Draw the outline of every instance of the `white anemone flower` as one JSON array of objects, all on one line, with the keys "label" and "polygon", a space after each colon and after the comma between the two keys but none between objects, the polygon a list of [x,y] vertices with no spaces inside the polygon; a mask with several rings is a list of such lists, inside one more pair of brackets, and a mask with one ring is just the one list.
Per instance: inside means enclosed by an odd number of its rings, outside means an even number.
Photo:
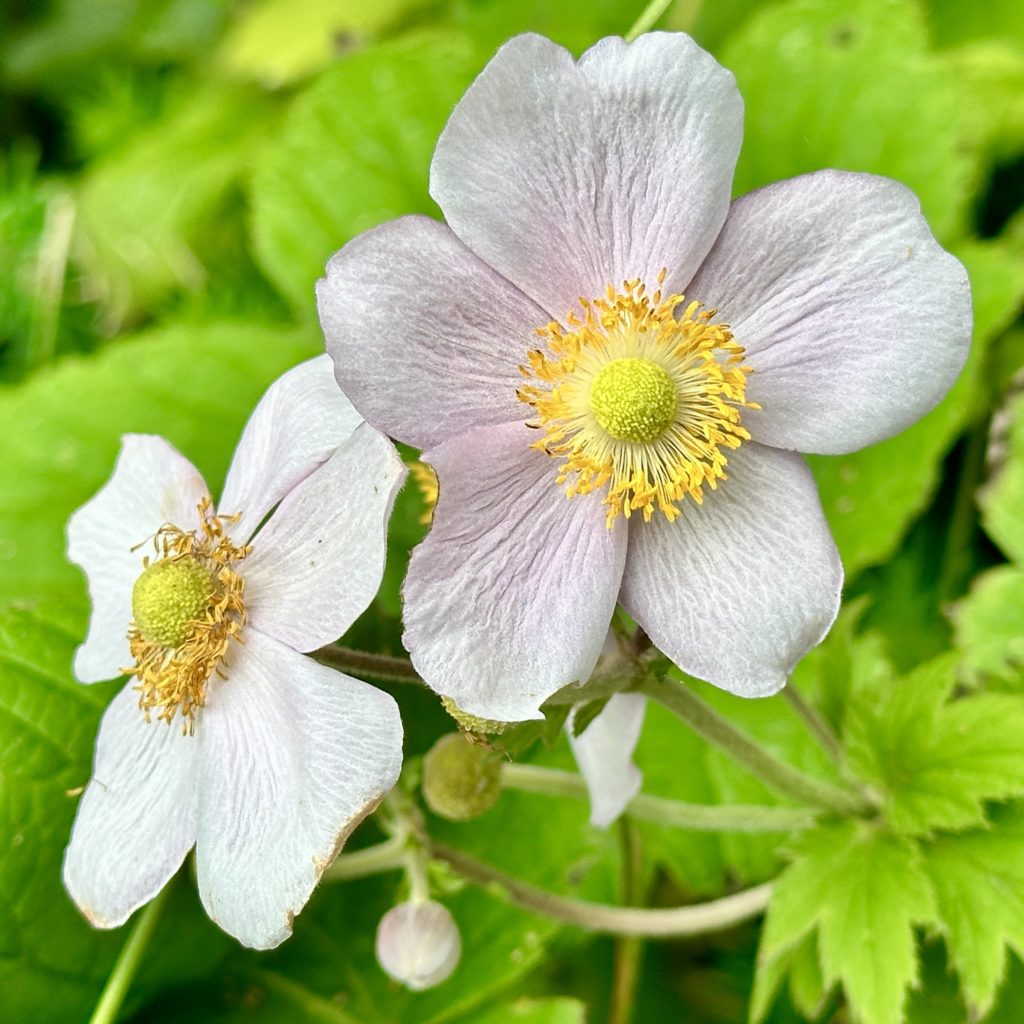
[{"label": "white anemone flower", "polygon": [[132,678],[107,709],[100,726],[92,778],[82,796],[63,867],[66,888],[86,917],[97,927],[116,927],[160,891],[194,846],[199,893],[210,918],[248,947],[273,948],[291,933],[292,921],[353,829],[395,784],[402,762],[402,725],[391,696],[305,656],[340,636],[372,600],[380,584],[385,560],[387,519],[405,470],[391,443],[361,419],[337,387],[328,356],[295,367],[270,387],[250,418],[234,456],[217,510],[199,472],[162,437],[127,434],[112,479],[68,522],[69,557],[85,570],[93,604],[88,637],[75,654],[74,671],[82,682],[97,682],[128,672]]},{"label": "white anemone flower", "polygon": [[590,677],[617,601],[681,669],[736,694],[755,698],[779,691],[798,659],[825,636],[839,607],[843,570],[803,453],[846,454],[902,431],[941,400],[965,362],[971,330],[970,290],[963,266],[937,244],[910,190],[882,176],[825,170],[778,183],[731,201],[732,178],[741,142],[743,106],[732,75],[684,34],[652,33],[634,42],[604,38],[579,58],[536,34],[504,44],[457,105],[435,148],[429,187],[447,223],[412,215],[369,230],[336,253],[317,289],[321,322],[343,388],[369,423],[424,452],[440,481],[432,529],[412,557],[405,587],[405,644],[420,675],[467,713],[502,722],[538,717],[540,704],[561,687]]}]

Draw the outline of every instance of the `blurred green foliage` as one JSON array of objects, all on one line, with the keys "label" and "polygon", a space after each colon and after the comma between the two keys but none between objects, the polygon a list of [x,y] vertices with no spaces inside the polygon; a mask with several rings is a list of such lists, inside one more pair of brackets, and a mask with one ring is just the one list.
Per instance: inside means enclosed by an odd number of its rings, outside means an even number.
[{"label": "blurred green foliage", "polygon": [[[160,432],[194,460],[216,490],[250,407],[278,373],[320,349],[312,287],[330,253],[363,229],[405,212],[437,213],[426,191],[430,153],[452,105],[506,36],[538,30],[579,52],[602,35],[625,32],[644,5],[634,0],[250,0],[11,0],[0,33],[0,793],[0,887],[9,916],[0,938],[0,1015],[6,1023],[85,1020],[124,937],[89,930],[61,890],[58,867],[108,687],[80,688],[69,677],[70,655],[84,625],[84,582],[62,553],[66,517],[108,477],[122,432]],[[677,904],[782,875],[759,942],[757,926],[645,950],[635,999],[634,1020],[863,1021],[867,1024],[1024,1020],[1024,824],[1024,558],[1024,327],[1024,18],[1014,0],[969,5],[955,0],[677,0],[661,24],[690,32],[736,73],[748,112],[736,192],[824,166],[889,174],[915,189],[938,236],[969,267],[977,316],[974,346],[966,373],[942,405],[905,434],[851,457],[811,460],[848,573],[848,606],[827,642],[799,665],[793,682],[842,735],[844,769],[877,791],[883,814],[872,826],[829,822],[799,836],[690,833],[645,823],[639,829],[651,901]],[[448,983],[420,996],[397,990],[376,967],[372,948],[375,923],[400,893],[397,875],[323,888],[297,922],[294,938],[269,956],[240,950],[204,919],[187,878],[181,880],[126,1012],[135,1021],[209,1020],[570,1024],[608,1014],[611,943],[521,912],[446,875],[435,879],[463,932],[464,961]],[[465,825],[429,823],[438,836],[537,884],[614,902],[621,856],[615,835],[589,828],[584,805],[509,792],[482,820]],[[649,792],[694,802],[779,803],[760,782],[652,706],[637,757]],[[745,703],[702,686],[699,692],[780,756],[823,777],[837,772],[781,698]],[[386,587],[349,639],[376,651],[400,651],[398,588],[408,550],[422,534],[420,498],[410,486],[396,506]],[[420,755],[449,724],[429,694],[403,694],[409,755]],[[564,744],[529,755],[568,766]],[[369,824],[354,842],[375,840]]]}]

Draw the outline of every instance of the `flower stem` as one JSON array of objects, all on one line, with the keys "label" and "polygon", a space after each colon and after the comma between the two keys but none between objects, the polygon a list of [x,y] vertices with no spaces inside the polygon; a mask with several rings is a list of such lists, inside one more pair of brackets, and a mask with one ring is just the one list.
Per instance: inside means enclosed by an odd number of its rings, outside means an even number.
[{"label": "flower stem", "polygon": [[787,685],[782,692],[785,698],[795,712],[804,722],[808,729],[831,760],[838,765],[842,758],[842,748],[838,738],[828,722],[814,706],[809,702],[791,685]]},{"label": "flower stem", "polygon": [[397,835],[383,842],[354,852],[340,854],[324,873],[323,881],[327,882],[354,879],[394,870],[403,869],[406,865],[407,839],[406,835]]},{"label": "flower stem", "polygon": [[871,805],[862,795],[848,788],[809,775],[780,760],[727,720],[680,682],[651,676],[641,686],[640,691],[662,704],[693,729],[696,733],[746,767],[767,786],[782,795],[845,815],[861,815],[871,810]]},{"label": "flower stem", "polygon": [[115,1021],[158,923],[161,912],[171,888],[169,883],[142,911],[137,918],[113,968],[88,1024],[110,1024]]},{"label": "flower stem", "polygon": [[311,655],[320,663],[361,676],[366,675],[381,681],[401,682],[425,685],[423,680],[408,659],[359,651],[336,644],[331,644],[317,650]]},{"label": "flower stem", "polygon": [[[630,1024],[633,1013],[644,943],[643,938],[635,935],[616,936],[614,954],[613,979],[609,1015],[609,1024]],[[641,905],[644,901],[642,849],[637,830],[628,818],[621,818],[617,823],[621,848],[621,899],[625,905]]]},{"label": "flower stem", "polygon": [[[750,805],[736,805],[726,806],[694,804],[638,793],[626,807],[626,813],[630,818],[652,822],[666,826],[697,831],[718,832],[789,832],[813,826],[819,813],[813,809]],[[573,773],[534,765],[513,763],[503,766],[502,786],[522,791],[581,799],[589,797],[586,783],[580,776]]]},{"label": "flower stem", "polygon": [[671,5],[672,0],[651,0],[624,36],[626,42],[632,42],[640,36],[651,29]]},{"label": "flower stem", "polygon": [[441,844],[431,843],[429,849],[432,856],[445,862],[468,881],[493,893],[497,891],[513,904],[567,924],[602,933],[660,938],[692,936],[722,930],[761,914],[768,903],[773,886],[769,883],[703,904],[670,908],[621,907],[584,901],[559,895],[514,878],[462,852]]}]

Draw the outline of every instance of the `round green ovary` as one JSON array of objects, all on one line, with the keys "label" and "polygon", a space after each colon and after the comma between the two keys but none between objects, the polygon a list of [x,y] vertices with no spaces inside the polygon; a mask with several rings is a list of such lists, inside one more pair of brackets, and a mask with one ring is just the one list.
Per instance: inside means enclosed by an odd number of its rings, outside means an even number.
[{"label": "round green ovary", "polygon": [[213,594],[214,584],[210,571],[193,558],[187,556],[153,563],[145,569],[134,585],[132,596],[132,610],[136,626],[147,640],[169,647],[177,647],[188,637],[189,623],[201,617]]},{"label": "round green ovary", "polygon": [[614,359],[603,367],[593,380],[590,393],[590,406],[599,425],[611,436],[619,440],[641,443],[656,440],[672,422],[676,412],[678,400],[676,388],[672,379],[664,368],[649,360],[636,357]]}]

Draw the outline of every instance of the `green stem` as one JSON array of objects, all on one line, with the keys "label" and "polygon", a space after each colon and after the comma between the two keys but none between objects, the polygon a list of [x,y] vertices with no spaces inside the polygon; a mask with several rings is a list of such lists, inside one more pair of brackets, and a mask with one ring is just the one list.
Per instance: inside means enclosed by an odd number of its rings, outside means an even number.
[{"label": "green stem", "polygon": [[865,797],[851,789],[810,776],[778,759],[747,734],[733,725],[679,681],[649,676],[639,690],[666,707],[708,742],[720,749],[749,770],[767,786],[782,795],[845,815],[862,815],[873,809]]},{"label": "green stem", "polygon": [[[614,955],[613,980],[609,1014],[609,1024],[630,1024],[633,1014],[644,943],[643,938],[633,935],[616,937]],[[641,905],[644,901],[642,859],[642,850],[638,832],[628,818],[621,818],[618,823],[621,849],[621,898],[625,905]]]},{"label": "green stem", "polygon": [[424,681],[408,659],[359,651],[335,644],[318,649],[312,656],[321,663],[345,671],[383,681],[401,682],[425,685]]},{"label": "green stem", "polygon": [[339,881],[360,878],[389,871],[402,869],[406,866],[407,838],[403,835],[397,835],[382,843],[349,853],[342,853],[324,872],[323,881]]},{"label": "green stem", "polygon": [[445,862],[471,883],[504,897],[514,904],[558,921],[601,933],[662,938],[693,936],[725,929],[759,915],[768,904],[773,886],[769,883],[703,904],[670,908],[623,907],[589,902],[558,895],[512,877],[462,852],[433,842],[428,849],[431,855]]},{"label": "green stem", "polygon": [[795,712],[803,721],[809,731],[830,759],[838,765],[842,758],[842,747],[838,738],[827,721],[814,706],[808,701],[789,683],[782,692],[785,698]]},{"label": "green stem", "polygon": [[158,923],[161,912],[171,887],[169,883],[141,912],[135,922],[102,992],[88,1024],[110,1024],[115,1021]]},{"label": "green stem", "polygon": [[[807,828],[815,824],[818,814],[813,809],[749,805],[722,806],[687,803],[639,793],[627,805],[626,814],[633,819],[653,822],[660,825],[697,831],[720,832],[789,832]],[[589,794],[584,779],[573,773],[533,765],[512,763],[503,766],[502,786],[522,791],[587,800]]]},{"label": "green stem", "polygon": [[651,0],[624,36],[626,42],[632,42],[651,29],[671,5],[672,0]]}]

